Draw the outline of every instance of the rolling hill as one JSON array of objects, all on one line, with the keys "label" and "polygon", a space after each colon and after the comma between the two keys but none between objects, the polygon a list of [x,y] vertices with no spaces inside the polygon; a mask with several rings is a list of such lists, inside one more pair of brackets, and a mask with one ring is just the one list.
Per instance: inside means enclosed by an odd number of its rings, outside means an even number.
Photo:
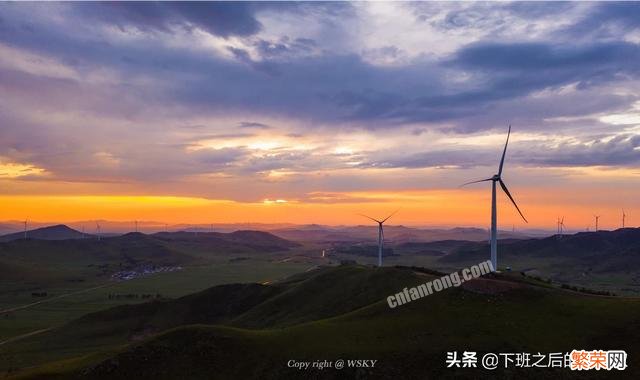
[{"label": "rolling hill", "polygon": [[[615,375],[631,378],[638,375],[640,360],[640,343],[634,337],[640,333],[640,300],[615,297],[596,297],[553,288],[518,275],[502,274],[476,280],[394,309],[387,307],[385,297],[413,285],[433,279],[434,273],[416,268],[374,268],[358,266],[340,266],[313,270],[270,285],[249,284],[219,286],[179,299],[126,306],[91,314],[57,329],[14,343],[10,351],[21,358],[12,362],[14,367],[37,366],[16,374],[21,379],[56,379],[79,378],[106,379],[240,378],[244,379],[343,378],[479,378],[487,375],[502,378],[590,378],[597,373],[574,372],[564,369],[499,369],[489,372],[479,369],[445,368],[446,351],[509,352],[565,352],[574,349],[625,349],[629,354],[629,369]],[[302,373],[286,365],[289,359],[301,360],[378,359],[376,368],[313,371]],[[8,348],[0,347],[0,355],[7,354]]]},{"label": "rolling hill", "polygon": [[[582,232],[573,235],[555,236],[539,239],[513,240],[500,240],[499,245],[500,255],[503,261],[516,261],[525,257],[532,258],[561,259],[570,260],[589,266],[595,271],[636,270],[640,269],[640,228],[626,228],[612,231]],[[479,260],[487,256],[488,248],[488,243],[463,244],[440,259],[445,262],[459,262],[471,260]]]},{"label": "rolling hill", "polygon": [[[0,242],[0,268],[6,268],[11,272],[10,279],[18,286],[38,287],[51,286],[52,282],[89,281],[104,280],[116,272],[162,266],[175,266],[191,264],[205,264],[218,257],[233,257],[233,255],[264,255],[268,253],[285,252],[299,245],[265,232],[253,231],[239,231],[231,233],[203,233],[181,232],[152,234],[132,233],[111,237],[53,240],[30,238]],[[73,235],[72,230],[64,226],[56,226],[42,230],[49,231],[38,236],[59,237]],[[0,293],[8,290],[2,287]]]},{"label": "rolling hill", "polygon": [[[27,239],[50,240],[60,240],[81,239],[89,237],[91,236],[89,235],[73,229],[65,225],[60,224],[60,225],[49,226],[31,230],[27,230]],[[25,238],[24,232],[18,232],[1,236],[0,237],[0,242],[4,242],[23,239]]]}]

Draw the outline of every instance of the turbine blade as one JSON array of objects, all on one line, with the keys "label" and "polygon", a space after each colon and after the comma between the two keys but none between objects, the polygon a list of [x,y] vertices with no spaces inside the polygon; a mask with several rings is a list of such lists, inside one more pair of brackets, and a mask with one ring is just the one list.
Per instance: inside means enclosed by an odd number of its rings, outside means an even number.
[{"label": "turbine blade", "polygon": [[524,216],[516,203],[514,199],[511,195],[509,191],[503,181],[500,178],[499,182],[503,190],[512,202],[519,213],[525,222],[528,223],[527,219]]},{"label": "turbine blade", "polygon": [[383,223],[398,212],[401,209],[398,209],[384,219],[382,220],[382,224]]},{"label": "turbine blade", "polygon": [[362,214],[357,214],[359,215],[367,218],[378,223],[380,223],[380,221],[366,215]]},{"label": "turbine blade", "polygon": [[463,187],[467,185],[477,183],[486,181],[490,181],[494,179],[491,178],[486,178],[488,179],[485,179],[469,182],[463,184],[458,187]]},{"label": "turbine blade", "polygon": [[504,162],[505,157],[508,143],[511,129],[511,125],[509,125],[508,134],[507,138],[503,152],[499,167],[498,176],[501,176],[503,168]]}]

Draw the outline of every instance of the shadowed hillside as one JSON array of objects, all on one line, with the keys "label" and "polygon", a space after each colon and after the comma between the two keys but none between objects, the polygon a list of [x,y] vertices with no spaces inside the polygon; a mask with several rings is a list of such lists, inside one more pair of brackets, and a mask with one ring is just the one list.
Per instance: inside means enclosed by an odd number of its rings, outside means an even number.
[{"label": "shadowed hillside", "polygon": [[[218,286],[180,299],[120,307],[88,315],[61,328],[15,343],[10,351],[21,354],[23,365],[42,364],[22,374],[27,378],[167,379],[179,377],[194,379],[220,378],[273,379],[309,377],[314,378],[478,378],[478,369],[446,369],[444,363],[447,351],[510,352],[562,352],[574,349],[625,349],[629,354],[629,369],[623,375],[637,375],[640,345],[627,337],[640,334],[640,300],[610,297],[597,297],[551,288],[517,275],[495,275],[473,281],[394,309],[387,307],[385,297],[413,285],[433,279],[433,275],[415,268],[371,268],[359,266],[340,266],[307,272],[270,285],[251,284]],[[290,360],[339,359],[362,358],[380,360],[375,369],[350,369],[300,373],[285,364]],[[568,371],[499,369],[491,374],[500,378],[583,378],[595,375]],[[0,348],[0,354],[7,354],[6,348]]]},{"label": "shadowed hillside", "polygon": [[[592,267],[594,271],[608,272],[606,271],[636,270],[640,269],[640,228],[626,228],[613,231],[582,232],[571,235],[555,236],[539,239],[516,240],[508,241],[503,240],[499,241],[499,251],[502,262],[516,261],[525,257],[551,259],[558,258],[570,260]],[[487,257],[489,250],[487,242],[463,245],[439,259],[444,262],[458,262],[480,260]]]}]

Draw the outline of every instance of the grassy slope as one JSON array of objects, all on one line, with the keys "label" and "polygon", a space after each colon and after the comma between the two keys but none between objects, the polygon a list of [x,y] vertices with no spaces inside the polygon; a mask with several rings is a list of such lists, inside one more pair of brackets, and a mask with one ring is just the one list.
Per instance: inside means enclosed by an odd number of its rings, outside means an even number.
[{"label": "grassy slope", "polygon": [[[308,268],[312,264],[304,263],[278,263],[281,257],[289,254],[287,250],[298,245],[269,234],[247,231],[229,234],[177,233],[150,235],[134,233],[112,238],[48,241],[31,239],[0,243],[0,310],[7,310],[41,301],[45,303],[26,309],[0,314],[0,341],[45,328],[55,327],[85,314],[122,304],[139,302],[143,299],[108,299],[108,293],[127,294],[160,294],[166,297],[178,297],[224,283],[275,280]],[[140,268],[148,265],[180,265],[185,269],[175,272],[158,274],[123,282],[110,281],[110,275],[116,271]],[[62,295],[70,294],[103,285],[109,286],[88,292],[58,299]],[[33,297],[31,292],[46,292],[48,297]],[[243,259],[237,262],[229,260],[238,257]],[[248,237],[256,240],[247,242]]]},{"label": "grassy slope", "polygon": [[[625,349],[629,352],[630,368],[624,375],[631,375],[640,365],[640,343],[634,338],[640,335],[640,300],[596,297],[533,286],[512,278],[503,278],[492,282],[503,285],[500,292],[482,293],[482,287],[450,289],[405,306],[390,310],[383,301],[385,296],[409,285],[428,280],[431,276],[417,275],[408,269],[380,269],[346,266],[301,275],[274,286],[250,286],[214,289],[177,300],[173,306],[159,313],[157,305],[142,305],[128,311],[114,310],[87,316],[84,322],[100,323],[102,331],[112,344],[105,353],[49,364],[24,375],[33,378],[69,377],[87,370],[91,378],[234,378],[292,378],[301,375],[285,367],[288,359],[322,359],[355,358],[380,359],[379,367],[367,374],[380,378],[395,376],[410,378],[475,377],[480,372],[465,370],[455,371],[443,368],[447,350],[468,350],[502,352],[555,352],[575,349]],[[129,323],[142,315],[153,315],[156,325],[170,326],[165,321],[229,324],[237,327],[192,325],[170,330],[129,346],[121,346],[123,335],[117,338],[113,331],[129,331],[140,322]],[[101,338],[95,329],[84,329],[82,320],[63,329],[25,342],[25,349],[42,349],[42,343],[65,339],[70,342],[94,341]],[[501,377],[553,375],[568,375],[566,371],[554,373],[536,369],[513,372],[496,372]],[[324,370],[321,376],[329,378],[357,374],[349,371]],[[210,313],[203,313],[200,303],[207,299]],[[319,372],[309,372],[305,376],[317,376]]]}]

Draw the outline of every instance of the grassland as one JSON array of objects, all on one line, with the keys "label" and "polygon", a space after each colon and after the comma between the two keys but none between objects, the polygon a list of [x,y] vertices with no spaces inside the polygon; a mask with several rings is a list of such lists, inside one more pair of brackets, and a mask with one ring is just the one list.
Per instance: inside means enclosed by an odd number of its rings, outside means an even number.
[{"label": "grassland", "polygon": [[[616,297],[597,297],[556,289],[518,275],[505,274],[474,282],[472,286],[450,289],[395,309],[389,309],[384,300],[386,295],[434,277],[408,268],[371,268],[359,266],[342,266],[311,271],[268,285],[218,287],[172,301],[152,302],[91,314],[62,327],[21,341],[8,350],[0,349],[3,355],[13,355],[14,367],[37,365],[16,375],[22,378],[123,378],[162,379],[183,378],[196,379],[219,378],[267,379],[300,378],[301,374],[285,366],[288,359],[302,360],[363,358],[380,360],[375,370],[327,370],[321,373],[306,373],[301,376],[315,378],[479,378],[489,374],[467,369],[447,369],[444,364],[446,351],[511,352],[563,352],[575,349],[625,349],[629,354],[629,370],[615,375],[632,378],[638,375],[640,344],[635,338],[640,334],[640,300]],[[492,378],[591,378],[595,373],[573,373],[567,370],[521,369],[491,371]]]},{"label": "grassland", "polygon": [[[238,234],[200,234],[178,233],[155,236],[133,234],[112,238],[51,241],[27,239],[0,243],[0,268],[3,274],[0,286],[0,342],[39,330],[55,327],[86,314],[118,305],[143,302],[142,295],[159,296],[163,298],[174,298],[226,283],[273,281],[307,269],[317,264],[303,256],[296,259],[286,259],[299,254],[305,254],[307,248],[266,234],[246,232]],[[183,268],[172,272],[157,273],[124,281],[116,281],[111,278],[112,274],[119,271],[161,266],[165,265]],[[136,295],[138,298],[110,297],[108,295]],[[46,293],[45,297],[34,297],[34,293]]]}]

